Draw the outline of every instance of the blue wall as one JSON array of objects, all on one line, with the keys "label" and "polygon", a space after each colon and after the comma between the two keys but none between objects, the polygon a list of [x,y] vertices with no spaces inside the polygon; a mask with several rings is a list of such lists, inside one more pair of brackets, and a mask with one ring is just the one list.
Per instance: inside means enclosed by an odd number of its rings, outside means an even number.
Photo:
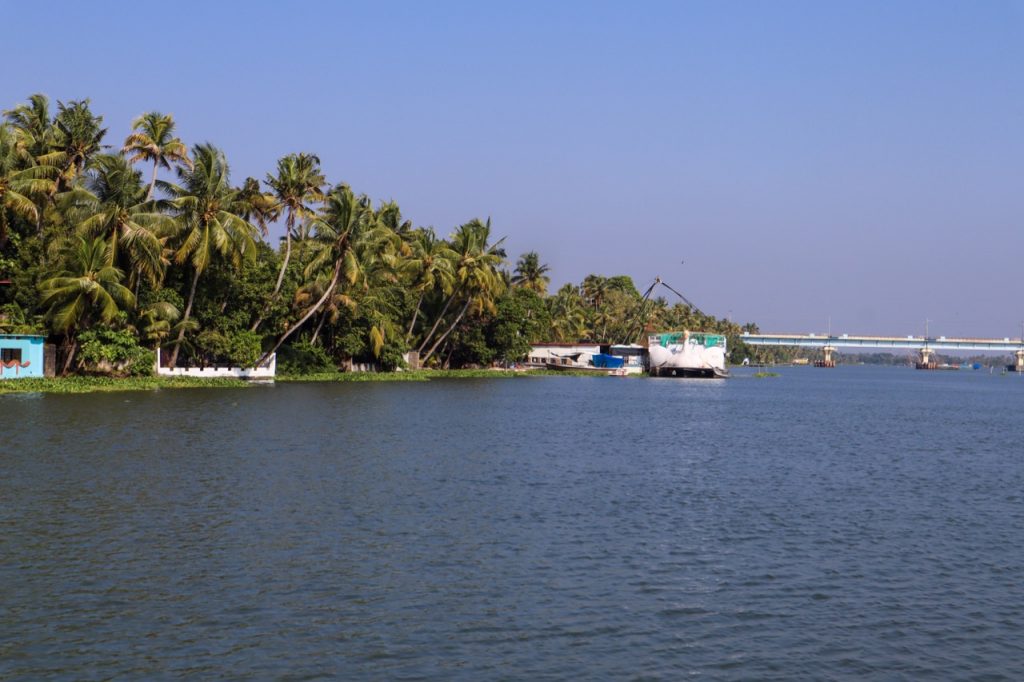
[{"label": "blue wall", "polygon": [[7,379],[34,377],[44,377],[44,336],[0,335],[0,351],[7,349],[21,349],[21,361],[16,365],[8,367],[6,362],[0,362],[0,378]]}]

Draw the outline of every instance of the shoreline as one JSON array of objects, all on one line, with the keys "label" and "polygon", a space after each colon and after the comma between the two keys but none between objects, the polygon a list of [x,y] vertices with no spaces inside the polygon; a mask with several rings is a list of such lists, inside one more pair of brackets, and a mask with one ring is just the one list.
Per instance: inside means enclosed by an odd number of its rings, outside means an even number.
[{"label": "shoreline", "polygon": [[[7,379],[0,381],[0,397],[5,395],[42,393],[51,394],[82,394],[98,392],[147,391],[167,389],[214,388],[246,388],[271,383],[230,378],[162,377],[157,376],[116,378],[111,377],[74,376],[62,378],[41,378]],[[331,383],[404,381],[421,382],[443,379],[501,378],[556,376],[588,376],[588,374],[576,372],[558,372],[546,370],[516,370],[469,369],[465,370],[417,370],[396,372],[321,373],[305,375],[285,375],[276,377],[273,383]]]}]

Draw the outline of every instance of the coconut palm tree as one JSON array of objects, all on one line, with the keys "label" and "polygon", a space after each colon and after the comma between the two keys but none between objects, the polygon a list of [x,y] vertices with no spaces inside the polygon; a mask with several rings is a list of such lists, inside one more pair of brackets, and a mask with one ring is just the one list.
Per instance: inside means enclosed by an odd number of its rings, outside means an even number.
[{"label": "coconut palm tree", "polygon": [[96,116],[91,112],[89,99],[68,102],[67,104],[58,101],[58,112],[54,119],[54,135],[50,146],[53,150],[38,157],[39,164],[57,167],[60,171],[54,191],[65,191],[82,174],[93,156],[99,152],[102,146],[102,140],[107,131],[102,125],[102,116]]},{"label": "coconut palm tree", "polygon": [[133,308],[135,304],[135,297],[129,289],[121,284],[123,272],[109,264],[108,246],[102,238],[89,239],[79,236],[72,239],[70,248],[67,254],[67,268],[58,275],[42,282],[39,286],[42,297],[39,305],[46,310],[46,320],[53,331],[64,335],[71,342],[63,370],[65,374],[71,364],[77,345],[73,337],[75,331],[86,328],[96,321],[109,323],[123,310]]},{"label": "coconut palm tree", "polygon": [[541,264],[538,252],[532,251],[522,255],[518,261],[511,281],[513,285],[523,287],[535,291],[543,296],[547,296],[547,288],[550,283],[550,278],[547,274],[550,269],[546,264]]},{"label": "coconut palm tree", "polygon": [[[325,323],[336,323],[343,308],[355,309],[355,301],[350,296],[336,288],[334,292],[328,295],[326,301],[322,304],[320,317],[310,339],[310,343],[315,345]],[[296,292],[294,302],[296,309],[306,310],[313,305],[328,291],[330,273],[321,271],[310,281],[299,287]]]},{"label": "coconut palm tree", "polygon": [[555,295],[548,299],[552,322],[552,335],[556,341],[574,343],[580,341],[586,333],[586,314],[585,303],[578,289],[575,285],[567,283],[561,287]]},{"label": "coconut palm tree", "polygon": [[3,122],[0,126],[0,247],[4,246],[9,238],[10,216],[18,217],[29,222],[38,223],[40,211],[32,200],[32,196],[45,196],[53,189],[54,168],[36,165],[34,159],[19,145],[13,127]]},{"label": "coconut palm tree", "polygon": [[447,296],[451,293],[455,281],[454,264],[458,257],[446,241],[437,237],[433,229],[427,228],[418,231],[409,243],[410,253],[399,266],[401,272],[409,278],[412,290],[419,296],[406,335],[406,339],[411,339],[425,296],[436,290]]},{"label": "coconut palm tree", "polygon": [[[40,162],[50,151],[57,130],[51,120],[49,101],[45,95],[33,94],[27,102],[3,113],[8,123],[5,135],[8,139],[2,144],[9,149],[1,153],[6,157],[7,171],[7,191],[13,191],[21,197],[10,196],[7,209],[23,217],[32,215],[38,232],[42,234],[44,204],[56,194],[58,187],[56,181],[60,173],[58,167]],[[32,199],[32,208],[22,202],[21,198]],[[0,226],[6,235],[7,225]]]},{"label": "coconut palm tree", "polygon": [[238,191],[239,215],[248,222],[258,227],[263,237],[267,237],[269,224],[277,220],[280,215],[280,211],[274,196],[261,190],[259,181],[255,178],[247,177]]},{"label": "coconut palm tree", "polygon": [[171,303],[164,301],[156,301],[139,310],[134,325],[140,339],[144,342],[158,345],[168,338],[175,329],[175,325],[181,317],[180,311]]},{"label": "coconut palm tree", "polygon": [[339,185],[326,194],[322,213],[312,222],[313,233],[309,244],[312,256],[305,269],[308,277],[312,278],[313,274],[330,269],[330,274],[320,296],[293,325],[280,336],[274,346],[260,359],[259,364],[264,363],[296,331],[321,309],[332,296],[336,295],[336,288],[343,278],[350,283],[356,282],[360,274],[359,263],[352,248],[353,243],[374,227],[373,212],[365,196],[358,196],[346,185]]},{"label": "coconut palm tree", "polygon": [[169,170],[175,165],[190,167],[191,163],[186,145],[178,138],[174,136],[175,123],[172,115],[151,111],[141,115],[132,121],[132,133],[128,135],[121,150],[122,154],[128,155],[129,163],[145,162],[153,164],[152,176],[145,199],[151,199],[156,185],[159,167]]},{"label": "coconut palm tree", "polygon": [[408,250],[407,246],[410,241],[415,238],[415,232],[412,226],[412,222],[403,218],[400,207],[394,200],[381,203],[377,211],[377,220],[393,232],[401,241],[403,245],[403,255],[408,255]]},{"label": "coconut palm tree", "polygon": [[[459,324],[472,305],[478,310],[493,309],[494,298],[505,288],[500,268],[506,254],[500,246],[504,238],[490,245],[491,224],[489,219],[485,222],[475,219],[459,227],[452,237],[451,246],[457,257],[455,268],[456,285],[432,328],[418,349],[421,354],[421,362],[426,363],[438,348]],[[444,333],[439,336],[427,352],[422,356],[423,350],[432,339],[451,304],[460,294],[464,299],[463,306]]]},{"label": "coconut palm tree", "polygon": [[319,158],[314,154],[300,153],[288,155],[278,160],[276,176],[268,174],[266,181],[277,201],[279,211],[286,214],[286,245],[285,254],[272,296],[276,297],[280,291],[291,254],[291,244],[295,231],[297,221],[311,217],[315,212],[312,204],[321,202],[324,196],[322,188],[326,181],[321,171]]},{"label": "coconut palm tree", "polygon": [[95,199],[91,215],[79,224],[80,232],[91,237],[100,236],[107,240],[109,264],[119,266],[132,274],[136,284],[143,277],[154,287],[161,281],[168,261],[164,253],[166,239],[174,231],[175,223],[171,217],[157,210],[157,203],[146,200],[147,193],[141,182],[141,173],[130,166],[128,161],[118,155],[99,155],[94,159],[93,167],[87,174],[87,187]]},{"label": "coconut palm tree", "polygon": [[37,93],[30,96],[28,103],[19,105],[12,109],[4,112],[5,117],[15,131],[18,139],[19,147],[32,158],[36,159],[51,151],[51,144],[54,138],[55,130],[51,117],[49,100],[45,95]]},{"label": "coconut palm tree", "polygon": [[160,183],[171,198],[171,213],[177,220],[174,257],[175,262],[182,265],[187,264],[192,268],[192,279],[182,322],[169,363],[170,368],[175,366],[191,314],[199,278],[215,259],[222,258],[238,268],[245,261],[255,258],[257,229],[239,215],[238,191],[230,185],[228,164],[223,152],[210,144],[198,144],[192,150],[193,166],[176,168],[179,184]]}]

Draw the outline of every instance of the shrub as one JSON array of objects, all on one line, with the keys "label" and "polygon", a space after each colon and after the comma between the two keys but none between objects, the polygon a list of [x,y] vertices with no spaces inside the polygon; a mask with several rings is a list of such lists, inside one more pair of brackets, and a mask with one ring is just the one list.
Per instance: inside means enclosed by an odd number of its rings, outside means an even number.
[{"label": "shrub", "polygon": [[135,335],[127,330],[116,330],[100,327],[81,332],[77,337],[80,344],[79,359],[90,371],[135,376],[152,376],[155,359],[153,351],[141,347]]},{"label": "shrub", "polygon": [[242,331],[226,334],[212,330],[206,330],[197,335],[195,342],[197,354],[209,363],[216,364],[226,364],[237,367],[253,367],[261,356],[261,338],[258,333],[247,331]]},{"label": "shrub", "polygon": [[282,347],[277,354],[277,366],[280,373],[286,375],[302,375],[337,372],[337,368],[334,362],[323,347],[311,344],[307,341],[300,341],[292,345]]}]

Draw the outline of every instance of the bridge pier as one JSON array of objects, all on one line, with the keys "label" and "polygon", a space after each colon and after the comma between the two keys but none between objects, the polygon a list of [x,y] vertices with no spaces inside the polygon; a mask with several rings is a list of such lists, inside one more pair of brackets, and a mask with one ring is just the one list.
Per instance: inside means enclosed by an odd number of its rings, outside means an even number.
[{"label": "bridge pier", "polygon": [[1015,350],[1016,364],[1012,365],[1008,368],[1012,371],[1016,371],[1018,373],[1024,373],[1024,349]]},{"label": "bridge pier", "polygon": [[823,359],[814,363],[816,367],[834,368],[837,365],[833,355],[837,349],[831,345],[825,345],[822,349],[823,355]]},{"label": "bridge pier", "polygon": [[932,370],[937,369],[937,363],[933,359],[934,351],[926,346],[919,350],[919,360],[915,364],[915,369],[926,370]]}]

